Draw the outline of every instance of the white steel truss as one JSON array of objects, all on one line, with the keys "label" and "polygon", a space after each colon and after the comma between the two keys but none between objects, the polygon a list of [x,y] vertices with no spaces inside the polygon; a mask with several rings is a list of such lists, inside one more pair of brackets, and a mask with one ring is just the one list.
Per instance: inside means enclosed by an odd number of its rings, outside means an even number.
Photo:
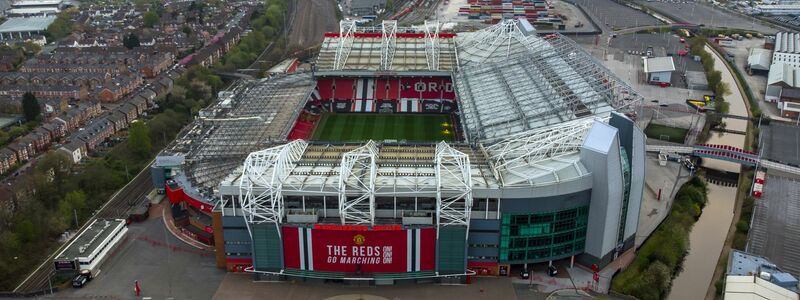
[{"label": "white steel truss", "polygon": [[[502,172],[514,172],[518,169],[525,169],[535,166],[542,161],[554,159],[579,152],[586,135],[594,122],[599,119],[591,118],[584,118],[573,121],[529,131],[510,136],[503,141],[487,147],[486,151],[489,155],[489,160],[492,165],[495,178],[502,182]],[[546,169],[546,167],[537,166],[541,169]]]},{"label": "white steel truss", "polygon": [[396,47],[397,20],[384,20],[382,23],[382,33],[381,56],[381,61],[380,70],[391,70],[393,60]]},{"label": "white steel truss", "polygon": [[353,41],[356,29],[356,22],[353,20],[342,20],[339,25],[340,29],[339,43],[336,52],[334,64],[334,69],[339,70],[343,69],[353,45]]},{"label": "white steel truss", "polygon": [[302,140],[296,140],[286,144],[250,153],[244,163],[242,174],[239,184],[239,200],[246,222],[253,223],[274,223],[278,224],[282,221],[283,211],[283,199],[281,193],[283,181],[287,178],[299,159],[300,159],[308,144]]},{"label": "white steel truss", "polygon": [[438,21],[432,22],[428,22],[427,19],[424,23],[425,39],[425,49],[427,65],[429,70],[439,70],[439,55],[440,57],[439,36],[440,24]]},{"label": "white steel truss", "polygon": [[472,203],[472,181],[470,160],[468,155],[453,148],[443,141],[437,144],[435,155],[435,174],[437,186],[437,203],[436,214],[438,226],[469,226]]},{"label": "white steel truss", "polygon": [[378,151],[376,143],[371,140],[364,145],[348,152],[343,155],[340,168],[338,188],[339,196],[339,211],[342,224],[366,224],[373,225],[375,216],[375,180],[377,173],[377,169],[376,162],[378,158]]}]

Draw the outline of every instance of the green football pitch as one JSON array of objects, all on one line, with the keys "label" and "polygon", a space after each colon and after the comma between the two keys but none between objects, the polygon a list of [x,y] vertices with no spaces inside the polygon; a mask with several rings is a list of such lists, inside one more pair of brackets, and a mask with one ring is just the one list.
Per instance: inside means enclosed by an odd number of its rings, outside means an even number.
[{"label": "green football pitch", "polygon": [[360,141],[373,140],[380,141],[384,140],[429,141],[453,141],[455,137],[449,115],[431,114],[339,114],[325,113],[313,133],[313,140],[332,141]]}]

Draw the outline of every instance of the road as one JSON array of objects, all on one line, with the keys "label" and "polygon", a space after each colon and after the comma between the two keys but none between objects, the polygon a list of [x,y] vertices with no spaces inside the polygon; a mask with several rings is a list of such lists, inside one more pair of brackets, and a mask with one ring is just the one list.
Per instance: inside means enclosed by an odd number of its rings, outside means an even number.
[{"label": "road", "polygon": [[[149,165],[141,171],[128,184],[118,191],[97,211],[93,217],[86,221],[84,225],[79,229],[82,230],[96,218],[125,218],[129,209],[144,200],[146,195],[154,188],[152,184],[150,169]],[[55,255],[63,250],[64,247],[69,244],[70,240],[55,251],[48,257],[21,283],[14,290],[14,292],[25,293],[34,292],[48,289],[49,285],[48,279],[52,269],[52,261]]]}]

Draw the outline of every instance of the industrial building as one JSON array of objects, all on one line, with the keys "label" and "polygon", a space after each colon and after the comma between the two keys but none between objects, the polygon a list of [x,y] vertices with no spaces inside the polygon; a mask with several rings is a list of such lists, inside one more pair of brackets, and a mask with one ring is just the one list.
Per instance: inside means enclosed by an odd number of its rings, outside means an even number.
[{"label": "industrial building", "polygon": [[376,14],[377,11],[385,8],[386,0],[346,0],[345,5],[348,9],[350,15],[358,16],[371,15]]},{"label": "industrial building", "polygon": [[21,0],[19,1],[13,1],[10,8],[6,12],[7,15],[25,16],[40,15],[54,15],[60,12],[64,7],[68,6],[68,1],[62,0]]},{"label": "industrial building", "polygon": [[729,255],[727,266],[724,293],[724,299],[728,300],[739,299],[800,299],[800,295],[798,295],[798,280],[792,275],[786,272],[781,271],[778,267],[767,259],[763,257],[736,250],[733,250]]},{"label": "industrial building", "polygon": [[772,58],[773,54],[771,50],[760,48],[751,48],[748,56],[747,63],[747,71],[751,74],[767,75],[769,73],[770,67],[772,63]]},{"label": "industrial building", "polygon": [[653,84],[671,84],[671,75],[676,69],[672,57],[666,57],[647,57],[643,59],[644,66],[643,69],[646,75],[648,83]]},{"label": "industrial building", "polygon": [[95,219],[89,226],[79,233],[67,247],[54,258],[54,267],[56,271],[75,271],[88,270],[94,273],[98,267],[116,247],[123,238],[128,229],[125,220],[121,219]]},{"label": "industrial building", "polygon": [[[312,72],[277,74],[267,79],[242,81],[223,93],[219,102],[203,110],[198,118],[172,146],[160,154],[152,168],[154,184],[164,187],[173,206],[210,216],[218,265],[234,272],[251,272],[261,280],[328,279],[391,284],[400,281],[463,283],[468,275],[507,275],[511,267],[567,259],[575,263],[604,266],[634,245],[643,189],[644,167],[644,136],[633,120],[632,106],[643,100],[636,92],[569,39],[557,34],[539,37],[526,20],[506,20],[482,30],[462,33],[442,32],[439,23],[428,23],[417,29],[398,27],[396,21],[384,21],[379,27],[363,28],[350,21],[341,21],[340,31],[326,34]],[[456,132],[454,140],[408,141],[389,138],[347,142],[315,139],[314,131],[327,125],[318,123],[318,114],[372,114],[373,116],[431,114],[449,116],[452,121],[442,125]]]},{"label": "industrial building", "polygon": [[772,58],[772,64],[783,63],[796,67],[800,67],[800,33],[792,32],[778,32],[775,37],[775,40]]},{"label": "industrial building", "polygon": [[0,24],[0,41],[16,40],[20,41],[28,39],[43,39],[44,33],[48,26],[54,22],[57,16],[37,16],[35,17],[25,17],[11,18]]}]

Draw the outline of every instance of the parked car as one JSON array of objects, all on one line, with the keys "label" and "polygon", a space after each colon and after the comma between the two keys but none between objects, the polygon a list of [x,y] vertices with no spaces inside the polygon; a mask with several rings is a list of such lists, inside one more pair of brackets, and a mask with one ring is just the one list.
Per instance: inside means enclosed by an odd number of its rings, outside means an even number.
[{"label": "parked car", "polygon": [[88,270],[82,270],[79,274],[74,277],[72,281],[72,286],[75,288],[81,288],[87,284],[88,282],[92,280],[91,272]]}]

